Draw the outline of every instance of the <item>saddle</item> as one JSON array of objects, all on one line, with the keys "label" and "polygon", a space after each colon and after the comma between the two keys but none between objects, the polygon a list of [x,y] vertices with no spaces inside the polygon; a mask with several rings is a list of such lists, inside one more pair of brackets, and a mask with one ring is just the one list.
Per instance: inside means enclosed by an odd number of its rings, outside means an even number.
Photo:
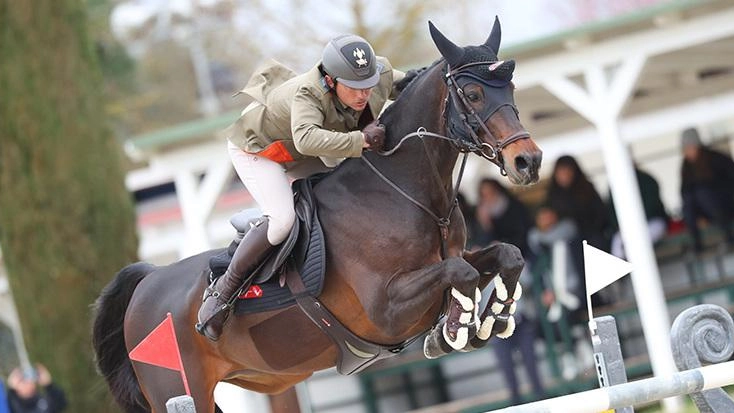
[{"label": "saddle", "polygon": [[[294,201],[296,219],[287,239],[277,247],[255,272],[252,284],[247,290],[240,292],[234,311],[238,314],[252,313],[279,309],[295,304],[295,297],[285,285],[286,274],[290,271],[300,275],[308,293],[317,296],[322,292],[325,270],[325,248],[323,231],[317,215],[313,187],[324,175],[315,175],[309,178],[297,180],[293,183]],[[236,230],[238,234],[227,249],[211,258],[209,262],[211,272],[210,281],[222,275],[226,270],[239,243],[250,228],[250,224],[257,220],[261,215],[257,209],[248,209],[236,214],[230,218],[230,222]]]},{"label": "saddle", "polygon": [[[329,337],[339,349],[337,357],[337,371],[347,375],[359,372],[378,361],[398,354],[421,335],[396,345],[382,345],[369,342],[357,336],[344,326],[317,298],[323,289],[326,262],[324,234],[318,216],[313,187],[327,174],[318,174],[307,178],[295,181],[293,185],[296,220],[288,237],[263,263],[255,272],[254,281],[247,291],[242,291],[234,307],[235,314],[243,314],[274,310],[297,304],[313,323]],[[246,210],[232,217],[230,221],[238,232],[238,236],[226,250],[210,259],[211,281],[225,272],[240,241],[249,229],[251,223],[260,217],[259,211]]]}]

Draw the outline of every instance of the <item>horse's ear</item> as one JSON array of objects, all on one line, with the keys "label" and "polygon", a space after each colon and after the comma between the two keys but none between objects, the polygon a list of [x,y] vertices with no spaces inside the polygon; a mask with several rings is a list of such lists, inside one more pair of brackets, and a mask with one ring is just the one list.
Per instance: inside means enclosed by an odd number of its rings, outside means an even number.
[{"label": "horse's ear", "polygon": [[489,47],[496,55],[499,53],[499,49],[501,38],[501,26],[499,21],[498,16],[495,16],[495,20],[490,34],[485,43],[485,46]]},{"label": "horse's ear", "polygon": [[429,21],[429,30],[434,43],[441,54],[452,67],[460,63],[464,53],[464,49],[456,45],[448,39]]}]

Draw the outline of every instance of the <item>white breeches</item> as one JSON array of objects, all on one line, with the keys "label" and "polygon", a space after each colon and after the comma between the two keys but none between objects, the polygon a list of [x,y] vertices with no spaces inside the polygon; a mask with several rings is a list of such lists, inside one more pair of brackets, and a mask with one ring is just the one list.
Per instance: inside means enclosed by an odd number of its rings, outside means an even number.
[{"label": "white breeches", "polygon": [[260,208],[263,214],[269,216],[269,224],[267,236],[269,242],[273,245],[278,245],[288,236],[295,219],[293,196],[289,180],[283,166],[266,158],[246,152],[228,141],[228,150],[234,167],[239,177]]}]

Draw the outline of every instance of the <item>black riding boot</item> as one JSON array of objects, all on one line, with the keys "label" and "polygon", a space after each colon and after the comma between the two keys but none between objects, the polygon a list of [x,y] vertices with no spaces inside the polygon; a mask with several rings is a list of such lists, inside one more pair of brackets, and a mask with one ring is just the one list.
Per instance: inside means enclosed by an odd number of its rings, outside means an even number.
[{"label": "black riding boot", "polygon": [[197,331],[211,340],[216,341],[220,336],[231,309],[233,295],[245,284],[251,282],[252,274],[267,256],[273,247],[267,239],[268,219],[264,218],[259,221],[247,232],[234,253],[230,265],[224,274],[213,282],[205,291],[202,305],[198,313],[198,322],[196,326]]}]

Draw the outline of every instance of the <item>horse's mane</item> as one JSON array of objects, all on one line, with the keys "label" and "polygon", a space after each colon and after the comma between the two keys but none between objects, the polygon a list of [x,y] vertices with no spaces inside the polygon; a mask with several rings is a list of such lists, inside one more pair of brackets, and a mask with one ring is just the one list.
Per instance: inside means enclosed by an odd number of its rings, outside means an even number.
[{"label": "horse's mane", "polygon": [[433,68],[445,60],[440,58],[428,66],[425,66],[419,69],[414,69],[406,72],[406,77],[400,81],[396,83],[395,87],[400,91],[398,98],[387,108],[384,111],[380,117],[382,123],[389,125],[392,119],[395,115],[396,109],[400,107],[400,102],[405,101],[408,96],[412,95],[413,91],[418,83],[417,80],[423,78]]},{"label": "horse's mane", "polygon": [[[384,124],[387,128],[395,121],[399,111],[399,107],[403,106],[400,102],[405,102],[409,96],[413,94],[418,84],[417,80],[426,76],[429,71],[445,60],[440,58],[429,65],[418,69],[413,69],[406,72],[406,77],[395,83],[394,87],[400,91],[398,98],[390,105],[385,109],[379,117],[380,123]],[[338,166],[328,173],[330,175],[342,168],[346,165],[359,158],[348,158],[339,164]]]}]

